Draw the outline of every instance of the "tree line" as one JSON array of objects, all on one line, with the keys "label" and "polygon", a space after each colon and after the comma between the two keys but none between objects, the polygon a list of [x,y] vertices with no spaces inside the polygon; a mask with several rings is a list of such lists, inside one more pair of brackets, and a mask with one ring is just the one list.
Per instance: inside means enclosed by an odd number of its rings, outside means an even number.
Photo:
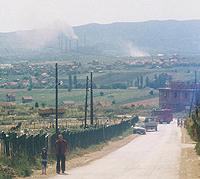
[{"label": "tree line", "polygon": [[159,88],[163,88],[167,86],[167,83],[166,82],[171,80],[173,78],[166,73],[163,73],[159,75],[155,74],[154,78],[151,81],[148,76],[146,77],[145,82],[145,86],[144,83],[143,76],[139,77],[138,76],[135,82],[135,87],[139,87],[137,88],[141,89],[145,87],[148,87],[156,89]]},{"label": "tree line", "polygon": [[[151,79],[147,76],[144,82],[144,76],[137,77],[134,85],[136,85],[134,86],[139,88],[137,89],[142,89],[146,87],[154,88],[155,89],[159,88],[163,88],[167,86],[167,84],[166,82],[171,80],[172,78],[167,73],[163,73],[159,75],[155,74],[153,79]],[[76,75],[69,75],[68,81],[69,82],[59,86],[63,89],[68,89],[69,93],[72,89],[85,89],[86,85],[86,83],[80,82],[79,83]],[[133,80],[131,79],[127,79],[125,83],[118,82],[110,84],[101,84],[99,87],[99,89],[126,89],[129,87],[133,86]],[[95,82],[93,82],[93,89],[97,89],[98,88]]]}]

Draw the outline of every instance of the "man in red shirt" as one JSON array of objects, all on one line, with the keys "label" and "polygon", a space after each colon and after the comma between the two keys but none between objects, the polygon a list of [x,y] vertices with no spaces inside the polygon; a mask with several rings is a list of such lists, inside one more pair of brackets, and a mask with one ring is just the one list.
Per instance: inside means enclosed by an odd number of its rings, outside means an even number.
[{"label": "man in red shirt", "polygon": [[57,158],[57,165],[56,169],[58,174],[60,173],[60,160],[61,162],[61,169],[63,174],[65,170],[65,157],[67,153],[68,148],[67,141],[62,138],[64,137],[60,134],[58,137],[60,138],[56,141],[54,149],[55,149],[55,153]]}]

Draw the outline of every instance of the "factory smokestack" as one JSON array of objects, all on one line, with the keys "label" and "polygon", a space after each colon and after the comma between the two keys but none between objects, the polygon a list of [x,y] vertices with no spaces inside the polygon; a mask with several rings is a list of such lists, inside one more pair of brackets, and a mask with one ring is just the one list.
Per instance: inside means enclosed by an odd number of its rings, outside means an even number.
[{"label": "factory smokestack", "polygon": [[61,52],[63,50],[62,37],[61,35],[60,42],[60,46]]},{"label": "factory smokestack", "polygon": [[84,47],[86,47],[86,36],[84,36]]},{"label": "factory smokestack", "polygon": [[77,43],[76,50],[78,50],[79,42],[77,38]]},{"label": "factory smokestack", "polygon": [[62,36],[60,36],[62,35],[58,36],[58,47],[61,52],[62,50]]},{"label": "factory smokestack", "polygon": [[69,41],[69,51],[71,51],[71,38]]},{"label": "factory smokestack", "polygon": [[66,44],[66,51],[68,51],[68,45],[67,38],[65,42]]},{"label": "factory smokestack", "polygon": [[60,44],[60,36],[58,36],[58,48],[59,50],[61,45]]}]

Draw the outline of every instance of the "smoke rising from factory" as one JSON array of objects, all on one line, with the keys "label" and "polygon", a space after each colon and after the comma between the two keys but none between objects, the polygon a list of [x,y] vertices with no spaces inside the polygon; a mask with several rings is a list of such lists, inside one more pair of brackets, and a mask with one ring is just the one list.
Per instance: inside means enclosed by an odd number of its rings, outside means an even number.
[{"label": "smoke rising from factory", "polygon": [[134,44],[130,42],[126,42],[122,43],[123,45],[123,46],[126,56],[137,57],[146,57],[151,55],[149,54],[145,52],[144,52],[138,48],[139,47],[134,46]]},{"label": "smoke rising from factory", "polygon": [[49,25],[42,29],[31,30],[27,31],[18,31],[15,33],[18,39],[21,41],[27,42],[25,46],[27,47],[25,48],[36,49],[41,48],[41,47],[46,45],[50,43],[51,42],[56,42],[58,38],[58,37],[64,40],[65,39],[73,40],[72,39],[78,40],[78,38],[74,32],[73,28],[69,25],[66,23],[61,22],[63,21],[54,21],[53,23]]}]

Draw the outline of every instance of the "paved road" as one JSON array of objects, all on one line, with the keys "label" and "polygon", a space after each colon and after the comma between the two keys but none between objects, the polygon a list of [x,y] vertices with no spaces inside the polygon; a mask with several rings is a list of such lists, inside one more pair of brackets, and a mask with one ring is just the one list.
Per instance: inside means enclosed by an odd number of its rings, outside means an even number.
[{"label": "paved road", "polygon": [[85,166],[68,171],[66,175],[58,175],[52,179],[103,179],[167,179],[178,179],[179,162],[179,158],[181,150],[181,129],[176,127],[176,121],[169,124],[163,124],[158,127],[159,132],[149,132],[145,135],[139,137],[133,140],[125,146],[110,154]]}]

